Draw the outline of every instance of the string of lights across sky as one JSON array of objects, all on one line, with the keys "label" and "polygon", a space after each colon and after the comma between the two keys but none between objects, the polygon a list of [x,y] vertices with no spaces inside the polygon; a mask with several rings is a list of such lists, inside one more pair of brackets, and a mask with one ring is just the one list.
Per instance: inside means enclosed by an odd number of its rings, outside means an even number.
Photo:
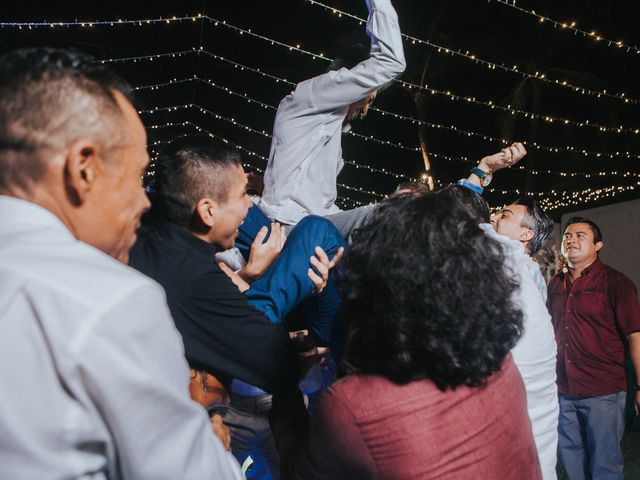
[{"label": "string of lights across sky", "polygon": [[[118,25],[134,25],[141,26],[147,24],[167,23],[187,21],[195,21],[200,18],[212,22],[215,26],[219,25],[220,21],[205,15],[199,14],[195,16],[190,16],[136,20],[99,21],[83,22],[78,21],[74,22],[6,22],[0,23],[0,28],[10,27],[27,28],[75,26],[88,27],[103,25],[113,26]],[[471,97],[464,97],[423,86],[403,82],[406,88],[418,88],[426,90],[433,94],[444,94],[453,99],[490,107],[509,110],[512,114],[520,114],[528,118],[534,118],[543,119],[550,122],[556,121],[560,124],[596,128],[603,132],[620,133],[638,133],[637,129],[622,126],[612,127],[592,123],[588,121],[584,122],[558,117],[546,116],[549,118],[543,118],[541,114],[535,114],[493,104],[493,101],[483,102]],[[615,186],[596,189],[588,189],[578,192],[532,192],[536,195],[561,194],[571,194],[576,202],[580,203],[580,198],[584,199],[594,195],[599,196],[612,196],[621,191],[637,188],[635,184],[628,186]],[[518,71],[516,66],[509,68],[479,59],[467,52],[454,51],[441,46],[435,45],[427,41],[405,35],[405,38],[413,44],[417,43],[440,49],[445,49],[445,53],[464,57],[486,66],[489,65],[491,69],[501,68],[505,70],[510,70],[525,76],[530,75],[525,72]],[[623,100],[627,103],[638,103],[637,99],[630,98],[624,94],[612,94],[605,91],[599,92],[586,89],[557,80],[553,81],[546,79],[547,81],[570,88],[583,94],[614,97]],[[130,57],[125,61],[134,61],[149,60],[153,61],[153,57],[170,56],[174,57],[188,54],[199,53],[202,47],[194,50],[147,56],[135,57]],[[570,149],[566,150],[591,155],[601,156],[639,158],[639,155],[632,155],[627,152],[606,153],[602,152],[591,152],[576,149],[569,145]],[[248,30],[240,30],[239,34],[249,33],[272,43],[309,54],[314,58],[329,59],[322,54],[316,54],[304,51],[297,47],[290,46],[259,35],[254,34]],[[389,141],[361,135],[354,132],[354,136],[370,141],[375,141],[399,148],[420,150],[416,147],[409,147]],[[363,24],[364,20],[353,15],[335,9],[315,0],[307,0],[312,4],[318,5],[339,15],[343,15],[356,19]],[[145,88],[157,89],[182,82],[192,81],[194,79],[174,79],[168,82],[147,86]],[[416,122],[421,122],[416,119],[378,110],[381,115]],[[377,196],[381,194],[363,189],[342,185],[340,187]],[[591,175],[610,174],[626,176],[634,176],[633,172],[600,172]],[[465,134],[475,134],[488,140],[504,142],[504,140],[482,135],[475,132],[469,132],[461,131]],[[537,173],[554,173],[566,176],[578,175],[578,172],[561,172],[539,171]],[[163,110],[174,111],[185,106],[156,108],[151,111],[159,111]],[[554,208],[565,205],[557,202],[567,202],[572,203],[571,199],[547,201],[556,202]],[[541,149],[549,148],[554,149],[548,151],[559,151],[557,147],[539,146],[534,143],[530,144]],[[394,173],[378,169],[372,169],[368,166],[358,165],[358,167],[366,168],[387,174]],[[271,75],[277,81],[292,83],[285,79],[279,79]],[[108,59],[104,62],[117,61],[124,59]],[[535,78],[545,80],[536,72]],[[469,161],[464,157],[456,157],[460,160]],[[193,125],[196,129],[204,131],[201,127]],[[254,153],[255,156],[265,159],[264,157]],[[219,59],[232,62],[226,59],[219,57]],[[508,193],[518,191],[502,191]],[[238,27],[230,26],[230,28],[237,29]],[[241,127],[251,128],[242,124]],[[501,3],[509,3],[497,0]],[[544,20],[550,20],[546,16]],[[204,82],[204,79],[197,79]],[[226,26],[230,25],[222,22]],[[571,25],[572,29],[576,25]],[[358,202],[351,199],[347,200]]]}]

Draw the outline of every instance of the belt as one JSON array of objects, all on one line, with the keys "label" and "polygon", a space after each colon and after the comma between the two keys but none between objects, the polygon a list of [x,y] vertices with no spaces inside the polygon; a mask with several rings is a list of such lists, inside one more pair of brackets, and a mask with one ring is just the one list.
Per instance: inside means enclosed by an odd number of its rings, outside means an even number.
[{"label": "belt", "polygon": [[242,395],[232,392],[231,391],[230,398],[231,400],[230,405],[231,407],[241,411],[257,415],[260,414],[265,413],[271,410],[272,402],[272,395],[270,394],[251,396]]}]

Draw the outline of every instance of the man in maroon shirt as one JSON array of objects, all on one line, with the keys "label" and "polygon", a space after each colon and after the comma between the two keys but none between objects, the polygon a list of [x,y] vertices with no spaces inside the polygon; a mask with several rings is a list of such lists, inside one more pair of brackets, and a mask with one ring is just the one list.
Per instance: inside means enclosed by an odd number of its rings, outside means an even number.
[{"label": "man in maroon shirt", "polygon": [[[569,267],[554,277],[549,285],[548,305],[552,316],[558,349],[557,374],[560,407],[559,430],[559,449],[560,457],[570,480],[583,479],[623,479],[623,461],[620,444],[624,428],[624,411],[627,388],[625,366],[625,354],[629,351],[636,373],[640,377],[640,307],[635,286],[628,277],[601,262],[597,254],[603,246],[602,237],[599,227],[587,218],[573,217],[566,224],[562,244],[562,253]],[[637,414],[640,407],[640,392],[635,393],[635,409]]]}]

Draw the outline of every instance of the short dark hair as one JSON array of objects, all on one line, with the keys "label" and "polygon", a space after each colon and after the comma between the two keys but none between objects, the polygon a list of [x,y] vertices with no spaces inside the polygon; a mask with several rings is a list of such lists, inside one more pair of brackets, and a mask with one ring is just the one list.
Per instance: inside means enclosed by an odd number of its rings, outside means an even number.
[{"label": "short dark hair", "polygon": [[401,195],[382,202],[365,225],[354,233],[354,239],[342,262],[343,274],[339,284],[349,331],[345,356],[346,364],[362,373],[380,375],[399,384],[421,379],[430,379],[442,390],[462,385],[479,386],[492,374],[500,369],[503,361],[522,333],[523,314],[511,301],[518,284],[504,271],[504,254],[500,243],[485,234],[474,215],[457,199],[442,194],[429,193],[421,195]]},{"label": "short dark hair", "polygon": [[65,146],[83,136],[89,136],[99,141],[106,158],[114,146],[118,144],[124,134],[120,126],[121,111],[113,92],[118,91],[131,101],[131,89],[128,83],[93,57],[73,49],[40,47],[16,49],[0,57],[0,190],[15,186],[28,190],[30,185],[40,179],[46,171],[46,151]]},{"label": "short dark hair", "polygon": [[553,231],[554,223],[551,217],[544,212],[537,201],[530,197],[520,197],[512,204],[526,207],[526,214],[523,219],[522,227],[529,229],[534,233],[528,244],[529,255],[533,256],[545,245]]},{"label": "short dark hair", "polygon": [[342,68],[351,69],[360,63],[370,58],[370,50],[363,45],[358,43],[349,46],[341,50],[332,61],[327,68],[327,71],[334,71]]},{"label": "short dark hair", "polygon": [[229,166],[241,166],[241,158],[238,150],[220,140],[203,134],[183,136],[171,142],[161,150],[155,164],[155,179],[154,186],[157,193],[161,215],[170,221],[182,226],[187,226],[191,221],[197,202],[201,199],[208,196],[217,201],[224,202],[228,199]]},{"label": "short dark hair", "polygon": [[415,181],[404,181],[399,183],[396,187],[394,194],[411,193],[416,194],[430,192],[429,187],[427,184]]},{"label": "short dark hair", "polygon": [[438,195],[441,195],[458,199],[462,202],[477,219],[479,223],[490,223],[490,208],[486,200],[469,188],[458,184],[450,184],[434,192]]},{"label": "short dark hair", "polygon": [[576,216],[569,218],[565,224],[563,230],[563,234],[569,226],[573,224],[580,223],[584,223],[589,225],[591,229],[594,236],[594,243],[602,241],[603,237],[600,229],[597,224],[590,220],[583,217]]}]

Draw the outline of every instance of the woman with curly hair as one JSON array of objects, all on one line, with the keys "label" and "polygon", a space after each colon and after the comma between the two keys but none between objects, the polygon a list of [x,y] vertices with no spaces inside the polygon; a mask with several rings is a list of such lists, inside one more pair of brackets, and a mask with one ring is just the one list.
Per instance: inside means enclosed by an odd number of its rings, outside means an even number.
[{"label": "woman with curly hair", "polygon": [[502,248],[498,242],[486,236],[475,217],[458,199],[440,195],[428,194],[418,196],[401,194],[379,206],[368,224],[358,231],[343,261],[342,297],[349,330],[345,362],[351,372],[325,391],[309,424],[293,402],[274,399],[273,425],[280,453],[282,479],[464,479],[540,479],[540,469],[526,408],[526,399],[522,381],[509,353],[522,332],[523,315],[510,300],[517,286],[504,272]]}]

